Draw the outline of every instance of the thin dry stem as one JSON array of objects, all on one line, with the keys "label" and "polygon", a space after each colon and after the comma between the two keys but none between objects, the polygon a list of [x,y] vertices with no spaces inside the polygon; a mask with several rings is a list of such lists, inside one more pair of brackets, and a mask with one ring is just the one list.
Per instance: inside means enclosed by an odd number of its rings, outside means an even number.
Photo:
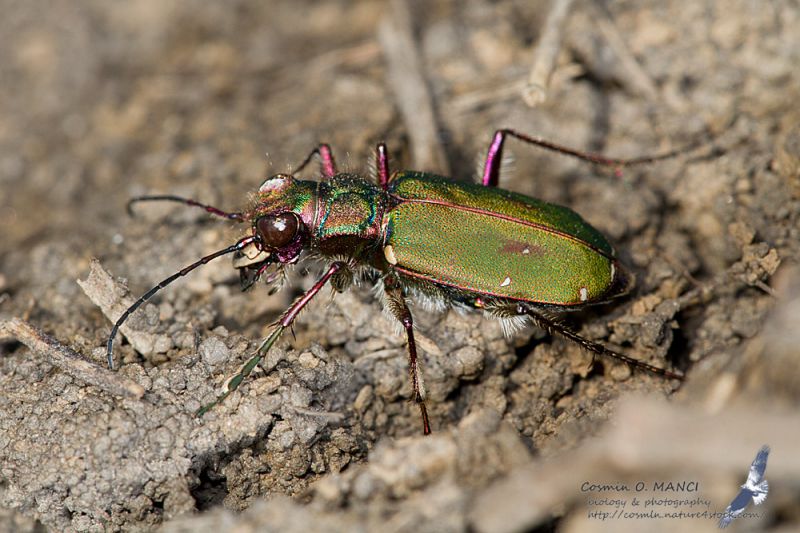
[{"label": "thin dry stem", "polygon": [[0,321],[0,338],[13,338],[29,347],[33,351],[48,358],[57,366],[73,377],[87,384],[93,385],[113,395],[139,399],[144,395],[144,388],[136,383],[89,361],[82,355],[69,348],[31,324],[18,318]]},{"label": "thin dry stem", "polygon": [[400,0],[392,0],[389,16],[382,21],[379,30],[379,39],[388,63],[388,77],[409,136],[414,169],[434,172],[450,175],[448,161],[438,135],[440,128],[435,114],[433,98],[428,85],[414,34],[413,18],[407,2]]},{"label": "thin dry stem", "polygon": [[547,18],[539,41],[537,46],[533,64],[527,82],[522,91],[522,97],[528,106],[534,107],[544,102],[547,97],[547,92],[552,74],[560,51],[565,23],[568,17],[573,0],[554,0]]}]

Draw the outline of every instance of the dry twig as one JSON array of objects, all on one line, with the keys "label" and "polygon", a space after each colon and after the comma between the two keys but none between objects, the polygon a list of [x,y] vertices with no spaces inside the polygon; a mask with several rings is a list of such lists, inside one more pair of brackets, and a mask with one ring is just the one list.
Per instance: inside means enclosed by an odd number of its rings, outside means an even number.
[{"label": "dry twig", "polygon": [[414,168],[427,171],[434,171],[446,175],[450,174],[448,161],[438,135],[439,128],[434,109],[433,99],[428,86],[415,38],[411,12],[407,3],[403,0],[392,0],[390,15],[382,21],[379,30],[379,39],[387,59],[389,83],[395,94],[410,140]]},{"label": "dry twig", "polygon": [[[90,266],[90,272],[86,280],[78,280],[77,282],[89,298],[101,309],[103,313],[111,322],[115,322],[130,305],[134,302],[134,298],[127,294],[127,288],[112,277],[110,273],[103,268],[99,261],[93,260]],[[166,335],[150,332],[145,329],[147,324],[137,325],[136,316],[143,312],[141,308],[120,328],[120,332],[124,335],[137,351],[142,354],[162,353],[168,350],[172,345],[171,339]]]},{"label": "dry twig", "polygon": [[81,355],[29,323],[18,318],[0,321],[0,338],[12,338],[24,344],[37,353],[50,358],[55,365],[82,382],[96,386],[105,391],[116,396],[121,396],[138,399],[144,395],[144,388],[136,383],[89,361]]},{"label": "dry twig", "polygon": [[533,65],[526,83],[522,91],[522,97],[529,107],[534,107],[546,101],[548,87],[561,47],[563,31],[573,0],[554,0],[549,13],[537,47]]}]

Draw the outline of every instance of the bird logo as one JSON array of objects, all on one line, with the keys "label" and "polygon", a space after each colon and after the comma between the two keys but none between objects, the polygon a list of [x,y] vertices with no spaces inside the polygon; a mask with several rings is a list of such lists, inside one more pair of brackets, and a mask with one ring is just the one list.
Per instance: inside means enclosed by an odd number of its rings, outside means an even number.
[{"label": "bird logo", "polygon": [[765,445],[758,452],[750,467],[746,482],[741,486],[741,490],[727,507],[718,523],[719,528],[725,528],[736,518],[741,515],[749,504],[751,498],[755,505],[759,505],[765,501],[767,496],[769,487],[768,481],[764,479],[770,448]]}]

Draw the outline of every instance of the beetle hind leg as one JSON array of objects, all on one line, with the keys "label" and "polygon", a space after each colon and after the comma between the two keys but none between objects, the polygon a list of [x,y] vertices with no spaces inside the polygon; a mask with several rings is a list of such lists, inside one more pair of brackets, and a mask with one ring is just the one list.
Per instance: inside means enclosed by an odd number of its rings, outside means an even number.
[{"label": "beetle hind leg", "polygon": [[422,421],[424,435],[429,435],[431,432],[425,400],[425,391],[418,359],[413,330],[413,321],[411,313],[406,303],[401,288],[387,279],[385,291],[387,308],[391,313],[402,325],[406,332],[408,343],[408,360],[410,377],[412,385],[412,398],[419,408]]},{"label": "beetle hind leg", "polygon": [[616,168],[618,172],[623,167],[645,164],[672,158],[697,148],[696,144],[659,154],[634,158],[612,158],[599,154],[578,150],[506,128],[495,131],[493,138],[489,146],[485,160],[482,178],[482,184],[487,187],[497,187],[502,164],[504,143],[508,137],[513,137],[527,144],[535,146],[594,164]]},{"label": "beetle hind leg", "polygon": [[551,333],[556,333],[569,340],[574,342],[593,354],[593,363],[596,356],[605,356],[625,362],[632,367],[637,368],[672,379],[683,380],[683,375],[652,365],[610,349],[603,345],[585,338],[571,330],[562,324],[525,304],[516,304],[516,314],[527,315],[535,325]]}]

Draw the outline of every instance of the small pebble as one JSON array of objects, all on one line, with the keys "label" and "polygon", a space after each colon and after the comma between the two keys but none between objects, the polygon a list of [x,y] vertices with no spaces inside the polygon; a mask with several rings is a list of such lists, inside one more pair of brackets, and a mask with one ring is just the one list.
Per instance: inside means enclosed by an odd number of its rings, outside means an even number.
[{"label": "small pebble", "polygon": [[359,392],[355,400],[353,405],[354,409],[358,412],[363,413],[366,409],[371,403],[373,398],[373,389],[371,385],[364,385]]},{"label": "small pebble", "polygon": [[229,359],[230,355],[230,349],[217,337],[210,337],[201,342],[199,348],[199,352],[203,361],[210,366],[215,366]]},{"label": "small pebble", "polygon": [[463,377],[468,379],[477,377],[483,369],[483,364],[484,360],[482,352],[473,346],[466,346],[453,353],[453,360],[458,366],[459,377]]}]

